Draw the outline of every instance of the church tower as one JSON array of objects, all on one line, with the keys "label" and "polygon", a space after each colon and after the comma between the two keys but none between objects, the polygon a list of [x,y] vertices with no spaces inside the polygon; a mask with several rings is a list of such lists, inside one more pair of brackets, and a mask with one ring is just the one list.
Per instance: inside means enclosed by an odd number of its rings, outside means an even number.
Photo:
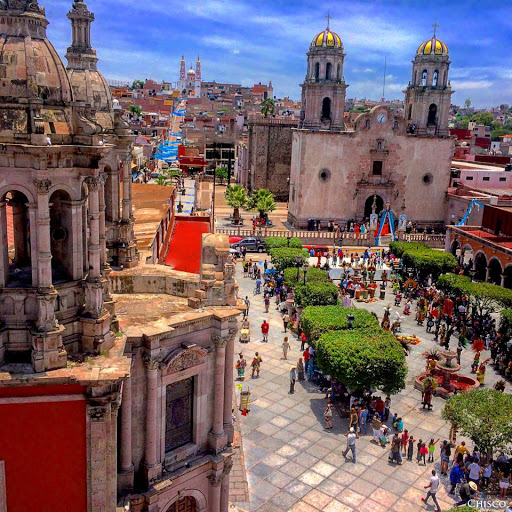
[{"label": "church tower", "polygon": [[450,63],[448,49],[445,43],[437,39],[435,35],[421,44],[418,49],[413,63],[412,78],[405,92],[404,114],[407,122],[409,132],[419,135],[430,135],[445,136],[449,135],[448,126],[449,109],[453,92],[448,77]]},{"label": "church tower", "polygon": [[339,131],[344,128],[344,115],[346,90],[346,86],[343,75],[343,64],[345,55],[340,37],[328,28],[315,36],[307,54],[307,72],[304,82],[301,86],[302,94],[301,127],[314,130],[322,129],[326,130]]},{"label": "church tower", "polygon": [[201,74],[201,62],[199,56],[198,56],[196,64],[195,85],[195,95],[196,97],[200,97],[201,93],[201,83],[202,79]]}]

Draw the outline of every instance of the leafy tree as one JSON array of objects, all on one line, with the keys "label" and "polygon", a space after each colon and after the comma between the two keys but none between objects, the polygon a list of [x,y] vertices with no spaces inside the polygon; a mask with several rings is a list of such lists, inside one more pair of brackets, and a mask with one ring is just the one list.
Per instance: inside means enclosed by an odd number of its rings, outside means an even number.
[{"label": "leafy tree", "polygon": [[494,119],[493,115],[489,112],[484,111],[486,112],[479,112],[471,116],[471,120],[475,121],[478,125],[491,126],[492,122],[493,124]]},{"label": "leafy tree", "polygon": [[297,263],[297,258],[299,255],[302,262],[308,257],[302,249],[284,247],[282,248],[275,248],[270,251],[271,261],[274,267],[279,271],[283,271],[289,267],[295,267]]},{"label": "leafy tree", "polygon": [[261,108],[261,112],[266,119],[269,115],[271,116],[274,115],[275,110],[275,106],[274,101],[272,98],[265,98],[260,104]]},{"label": "leafy tree", "polygon": [[489,453],[493,450],[502,450],[506,452],[512,449],[512,410],[512,395],[491,389],[473,389],[449,398],[446,403],[442,415],[444,419],[450,421],[457,426],[461,433],[469,437],[481,451]]},{"label": "leafy tree", "polygon": [[289,247],[298,248],[302,249],[302,243],[300,239],[296,237],[290,237],[289,243],[287,237],[267,237],[265,240],[265,246],[268,253],[272,248],[283,247]]},{"label": "leafy tree", "polygon": [[128,109],[131,113],[133,118],[134,117],[138,118],[143,114],[143,110],[140,106],[136,105],[130,105],[128,108]]},{"label": "leafy tree", "polygon": [[470,98],[467,98],[464,103],[465,108],[467,109],[471,107],[472,103]]},{"label": "leafy tree", "polygon": [[371,388],[380,389],[386,393],[397,393],[404,389],[407,370],[404,351],[394,335],[381,329],[352,329],[329,332],[321,336],[316,345],[317,362],[323,372],[334,377],[352,390],[362,391]]},{"label": "leafy tree", "polygon": [[170,180],[166,177],[161,175],[162,176],[157,176],[159,177],[155,179],[155,184],[163,186],[168,186],[172,185],[172,181]]},{"label": "leafy tree", "polygon": [[144,87],[145,83],[143,80],[134,80],[131,87],[133,89],[140,89]]},{"label": "leafy tree", "polygon": [[404,264],[408,267],[413,267],[421,277],[425,277],[430,274],[434,277],[436,277],[443,273],[451,271],[457,266],[457,260],[453,254],[429,248],[410,248],[405,251],[402,256]]},{"label": "leafy tree", "polygon": [[501,136],[510,134],[511,130],[503,127],[498,128],[494,129],[491,132],[491,140],[494,141],[499,141]]},{"label": "leafy tree", "polygon": [[220,166],[215,169],[215,177],[216,179],[220,179],[221,183],[222,184],[228,177],[228,168],[225,166]]},{"label": "leafy tree", "polygon": [[302,307],[313,306],[323,306],[336,305],[338,302],[339,295],[337,287],[332,282],[312,281],[306,281],[305,285],[300,282],[294,287],[294,294],[295,304]]},{"label": "leafy tree", "polygon": [[241,185],[234,185],[226,189],[225,194],[226,203],[233,208],[233,216],[236,224],[238,224],[240,219],[240,209],[248,206],[249,198],[246,189]]},{"label": "leafy tree", "polygon": [[[284,278],[285,282],[288,286],[293,287],[299,283],[303,283],[304,277],[303,269],[299,269],[298,279],[297,276],[297,268],[286,268],[284,271]],[[328,282],[328,277],[327,272],[321,269],[312,267],[307,270],[306,275],[306,282]]]},{"label": "leafy tree", "polygon": [[250,209],[259,211],[260,217],[263,217],[266,213],[274,211],[276,207],[274,196],[269,190],[265,189],[259,189],[251,195],[250,205]]},{"label": "leafy tree", "polygon": [[375,316],[365,309],[352,308],[348,308],[337,306],[325,306],[321,307],[311,306],[306,307],[301,316],[301,324],[308,340],[314,343],[326,332],[344,330],[349,328],[347,317],[350,314],[354,316],[353,328],[358,329],[379,328],[379,323]]}]

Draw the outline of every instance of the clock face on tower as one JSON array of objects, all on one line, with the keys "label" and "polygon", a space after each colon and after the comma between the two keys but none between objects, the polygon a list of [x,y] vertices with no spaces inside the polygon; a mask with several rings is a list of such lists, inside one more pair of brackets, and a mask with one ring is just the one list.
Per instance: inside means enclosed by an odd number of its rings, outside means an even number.
[{"label": "clock face on tower", "polygon": [[377,119],[380,124],[381,122],[381,124],[385,122],[387,118],[385,114],[380,114]]}]

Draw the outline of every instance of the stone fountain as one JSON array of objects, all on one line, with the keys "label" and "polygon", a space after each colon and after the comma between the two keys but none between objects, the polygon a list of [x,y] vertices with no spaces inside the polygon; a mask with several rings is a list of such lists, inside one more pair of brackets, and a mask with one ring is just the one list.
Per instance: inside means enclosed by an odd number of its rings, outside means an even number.
[{"label": "stone fountain", "polygon": [[435,395],[444,398],[448,398],[456,392],[460,392],[479,387],[479,381],[472,377],[459,375],[460,365],[454,361],[458,353],[450,351],[441,351],[442,361],[436,361],[435,368],[429,370],[416,377],[415,382],[415,388],[423,392],[423,380],[430,375],[437,379],[438,385],[434,392]]}]

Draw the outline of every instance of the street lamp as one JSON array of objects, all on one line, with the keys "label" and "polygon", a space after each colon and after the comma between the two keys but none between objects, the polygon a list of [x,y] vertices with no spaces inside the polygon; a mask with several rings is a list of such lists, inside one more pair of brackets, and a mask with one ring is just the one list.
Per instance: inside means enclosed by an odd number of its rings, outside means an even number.
[{"label": "street lamp", "polygon": [[309,266],[309,264],[306,260],[303,265],[303,283],[305,286],[306,282],[306,276]]},{"label": "street lamp", "polygon": [[290,241],[291,237],[289,236],[287,236],[287,247],[290,247]]},{"label": "street lamp", "polygon": [[297,255],[296,258],[297,275],[296,279],[298,282],[299,278],[299,274],[302,263],[302,257],[301,255]]},{"label": "street lamp", "polygon": [[348,329],[352,329],[353,327],[353,323],[355,319],[354,315],[352,314],[347,314],[346,317],[348,325]]}]

